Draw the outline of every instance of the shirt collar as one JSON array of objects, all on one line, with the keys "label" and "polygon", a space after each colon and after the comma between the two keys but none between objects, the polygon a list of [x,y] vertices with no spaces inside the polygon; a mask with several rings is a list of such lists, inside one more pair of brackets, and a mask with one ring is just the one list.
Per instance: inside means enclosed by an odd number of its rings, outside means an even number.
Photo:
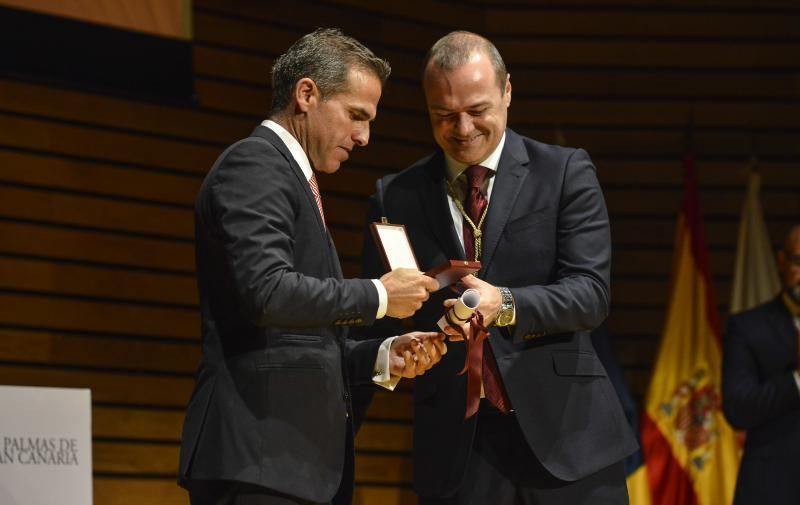
[{"label": "shirt collar", "polygon": [[280,125],[272,120],[263,120],[261,124],[274,132],[281,139],[288,149],[295,161],[300,167],[307,180],[310,180],[313,175],[313,171],[308,158],[302,147],[292,134]]},{"label": "shirt collar", "polygon": [[[500,141],[492,153],[484,160],[477,164],[488,168],[496,173],[498,169],[500,157],[505,143],[506,136],[505,131]],[[447,179],[452,182],[467,168],[467,165],[457,162],[445,153]]]}]

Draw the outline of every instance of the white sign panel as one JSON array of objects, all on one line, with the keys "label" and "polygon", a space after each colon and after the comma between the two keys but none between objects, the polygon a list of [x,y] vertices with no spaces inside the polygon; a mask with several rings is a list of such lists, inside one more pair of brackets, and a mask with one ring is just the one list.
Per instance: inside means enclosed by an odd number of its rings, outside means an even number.
[{"label": "white sign panel", "polygon": [[0,386],[0,505],[92,505],[91,392],[85,389],[40,388],[32,387]]}]

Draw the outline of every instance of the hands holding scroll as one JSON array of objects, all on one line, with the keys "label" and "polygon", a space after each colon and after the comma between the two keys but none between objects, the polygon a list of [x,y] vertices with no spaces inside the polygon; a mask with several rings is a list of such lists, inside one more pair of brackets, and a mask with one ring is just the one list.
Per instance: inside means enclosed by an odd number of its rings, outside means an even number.
[{"label": "hands holding scroll", "polygon": [[[458,328],[454,327],[460,322],[457,317],[442,328],[443,333],[427,332],[413,332],[402,335],[393,342],[390,349],[390,371],[392,375],[410,378],[423,374],[441,360],[447,350],[445,339],[453,341],[462,340],[462,336],[470,331],[469,322],[465,322]],[[386,314],[395,317],[409,317],[420,308],[423,302],[428,299],[428,293],[438,290],[438,282],[413,269],[398,268],[380,278],[389,295],[389,307]],[[483,315],[483,324],[489,325],[495,318],[500,307],[500,302],[497,288],[469,274],[461,279],[463,287],[476,291],[478,304],[477,308]],[[444,301],[445,312],[450,311],[458,304],[459,299],[453,298]]]}]

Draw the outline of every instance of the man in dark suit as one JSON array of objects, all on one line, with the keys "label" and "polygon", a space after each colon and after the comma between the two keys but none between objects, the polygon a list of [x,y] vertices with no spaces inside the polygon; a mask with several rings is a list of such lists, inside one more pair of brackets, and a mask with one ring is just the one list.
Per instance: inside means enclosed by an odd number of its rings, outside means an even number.
[{"label": "man in dark suit", "polygon": [[415,270],[396,270],[377,279],[343,279],[337,255],[325,222],[322,201],[313,170],[334,174],[355,146],[365,146],[389,66],[360,43],[336,30],[326,29],[303,36],[273,66],[273,103],[271,115],[247,138],[234,143],[217,160],[202,185],[196,205],[196,254],[202,318],[203,355],[186,417],[181,446],[180,481],[189,491],[192,504],[295,504],[330,503],[339,488],[339,502],[350,502],[353,456],[349,385],[373,381],[391,388],[401,376],[412,377],[427,370],[446,351],[438,334],[416,332],[383,341],[347,341],[344,327],[371,323],[384,316],[410,317],[438,284]]},{"label": "man in dark suit", "polygon": [[[609,306],[610,235],[606,208],[591,160],[585,151],[542,144],[505,128],[511,97],[511,81],[499,52],[488,40],[468,32],[453,32],[437,42],[428,53],[422,79],[434,137],[441,149],[384,181],[385,193],[374,201],[373,220],[385,215],[391,223],[404,224],[421,269],[429,269],[451,258],[479,259],[483,265],[477,277],[462,278],[463,286],[481,291],[480,309],[490,333],[484,348],[478,414],[465,420],[465,406],[468,402],[467,375],[456,375],[465,363],[464,346],[453,344],[440,364],[415,381],[414,484],[423,504],[627,504],[622,458],[637,449],[612,386],[590,342],[590,331],[605,319]],[[430,329],[443,313],[442,300],[452,295],[443,290],[429,300],[414,317],[415,326]],[[382,271],[372,244],[367,240],[364,258],[366,276]]]},{"label": "man in dark suit", "polygon": [[774,300],[732,316],[729,320],[723,359],[723,408],[726,418],[735,429],[746,430],[746,443],[736,485],[734,505],[768,504],[773,505],[795,505],[800,503],[800,481],[797,477],[798,462],[800,458],[800,362],[798,340],[800,336],[800,225],[792,228],[777,259],[784,289]]}]

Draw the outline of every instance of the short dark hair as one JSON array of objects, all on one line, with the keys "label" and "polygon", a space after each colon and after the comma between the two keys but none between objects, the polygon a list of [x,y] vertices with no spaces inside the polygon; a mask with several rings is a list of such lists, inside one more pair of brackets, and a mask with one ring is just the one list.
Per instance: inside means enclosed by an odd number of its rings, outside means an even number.
[{"label": "short dark hair", "polygon": [[508,74],[505,64],[496,46],[486,38],[474,33],[466,31],[453,31],[438,40],[427,53],[423,68],[423,73],[431,61],[442,70],[449,71],[467,63],[472,55],[476,53],[482,53],[488,56],[494,69],[497,82],[503,92],[505,89],[506,79]]},{"label": "short dark hair", "polygon": [[337,28],[320,28],[300,38],[283,54],[278,58],[272,68],[272,114],[282,111],[288,106],[296,83],[303,78],[310,78],[316,83],[323,99],[346,90],[349,72],[354,69],[367,71],[379,79],[383,87],[391,71],[391,67],[387,61],[378,57],[369,49],[353,38],[345,35]]}]

